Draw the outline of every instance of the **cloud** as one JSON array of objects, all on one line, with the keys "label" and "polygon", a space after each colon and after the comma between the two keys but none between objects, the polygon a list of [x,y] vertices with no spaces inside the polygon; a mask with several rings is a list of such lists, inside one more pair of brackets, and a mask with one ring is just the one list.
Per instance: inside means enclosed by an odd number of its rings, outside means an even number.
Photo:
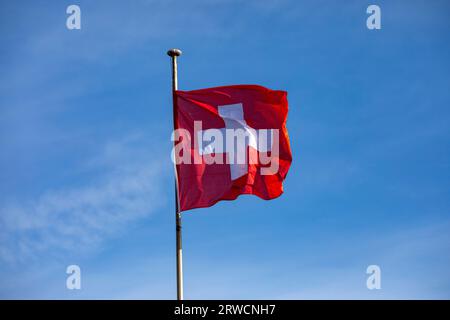
[{"label": "cloud", "polygon": [[152,147],[145,143],[144,136],[139,134],[132,134],[121,139],[105,143],[102,152],[89,160],[85,167],[87,171],[102,171],[102,173],[95,175],[91,182],[79,187],[62,187],[58,189],[45,191],[37,199],[24,203],[15,202],[6,204],[0,208],[0,260],[12,263],[22,262],[35,258],[40,254],[51,251],[56,253],[60,250],[70,250],[74,252],[82,252],[97,248],[103,241],[124,229],[131,223],[149,216],[165,203],[165,198],[160,186],[165,172],[163,160],[152,158]]}]

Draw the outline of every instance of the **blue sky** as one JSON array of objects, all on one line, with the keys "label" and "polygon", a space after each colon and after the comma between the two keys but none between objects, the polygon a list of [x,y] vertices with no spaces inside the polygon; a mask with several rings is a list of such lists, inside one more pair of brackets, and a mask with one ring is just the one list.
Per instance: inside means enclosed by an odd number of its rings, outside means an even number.
[{"label": "blue sky", "polygon": [[[0,298],[123,299],[175,299],[175,246],[173,192],[173,171],[170,160],[172,120],[168,48],[179,47],[184,53],[179,62],[179,86],[184,90],[232,84],[257,84],[288,91],[289,106],[288,126],[294,159],[281,198],[267,202],[256,197],[242,196],[237,201],[220,203],[211,208],[188,211],[182,216],[186,299],[341,299],[450,298],[450,208],[449,195],[450,82],[449,1],[237,1],[230,0],[156,1],[104,1],[1,1],[0,12]],[[73,264],[81,266],[82,290],[66,290],[66,266]],[[379,4],[382,14],[382,30],[366,29],[366,7],[371,4]],[[66,29],[66,7],[71,4],[81,6],[82,30]],[[366,267],[375,263],[381,267],[381,290],[366,289]]]}]

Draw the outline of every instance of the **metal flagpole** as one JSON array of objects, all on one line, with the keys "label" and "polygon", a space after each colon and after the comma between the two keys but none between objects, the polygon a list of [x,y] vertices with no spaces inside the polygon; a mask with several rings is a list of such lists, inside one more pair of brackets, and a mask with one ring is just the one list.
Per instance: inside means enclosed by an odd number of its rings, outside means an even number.
[{"label": "metal flagpole", "polygon": [[[176,169],[176,164],[174,164],[175,170],[175,204],[176,226],[176,247],[177,279],[177,300],[183,300],[183,281],[182,258],[182,254],[181,221],[181,213],[179,210],[178,183],[178,179]],[[172,88],[173,108],[173,112],[174,130],[175,128],[175,92],[178,88],[177,69],[177,57],[182,54],[181,50],[177,49],[171,49],[166,53],[172,58]]]}]

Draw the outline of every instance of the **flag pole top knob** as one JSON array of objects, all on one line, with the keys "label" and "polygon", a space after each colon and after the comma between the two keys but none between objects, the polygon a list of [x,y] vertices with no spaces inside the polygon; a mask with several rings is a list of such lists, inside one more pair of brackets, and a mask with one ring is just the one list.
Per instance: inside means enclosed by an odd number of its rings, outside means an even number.
[{"label": "flag pole top knob", "polygon": [[171,49],[167,51],[167,54],[172,57],[176,57],[181,55],[182,53],[183,52],[179,49],[173,48],[175,49]]}]

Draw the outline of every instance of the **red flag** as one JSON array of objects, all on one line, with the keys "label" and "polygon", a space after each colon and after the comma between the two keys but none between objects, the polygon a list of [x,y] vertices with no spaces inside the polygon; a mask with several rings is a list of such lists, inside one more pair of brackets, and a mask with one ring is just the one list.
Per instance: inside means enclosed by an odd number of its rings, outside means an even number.
[{"label": "red flag", "polygon": [[282,183],[286,176],[292,160],[288,134],[285,126],[288,111],[287,92],[272,90],[256,85],[234,85],[190,91],[176,91],[174,116],[175,130],[173,137],[180,211],[211,206],[221,200],[234,200],[241,194],[253,194],[267,200],[280,196],[283,191]]}]

